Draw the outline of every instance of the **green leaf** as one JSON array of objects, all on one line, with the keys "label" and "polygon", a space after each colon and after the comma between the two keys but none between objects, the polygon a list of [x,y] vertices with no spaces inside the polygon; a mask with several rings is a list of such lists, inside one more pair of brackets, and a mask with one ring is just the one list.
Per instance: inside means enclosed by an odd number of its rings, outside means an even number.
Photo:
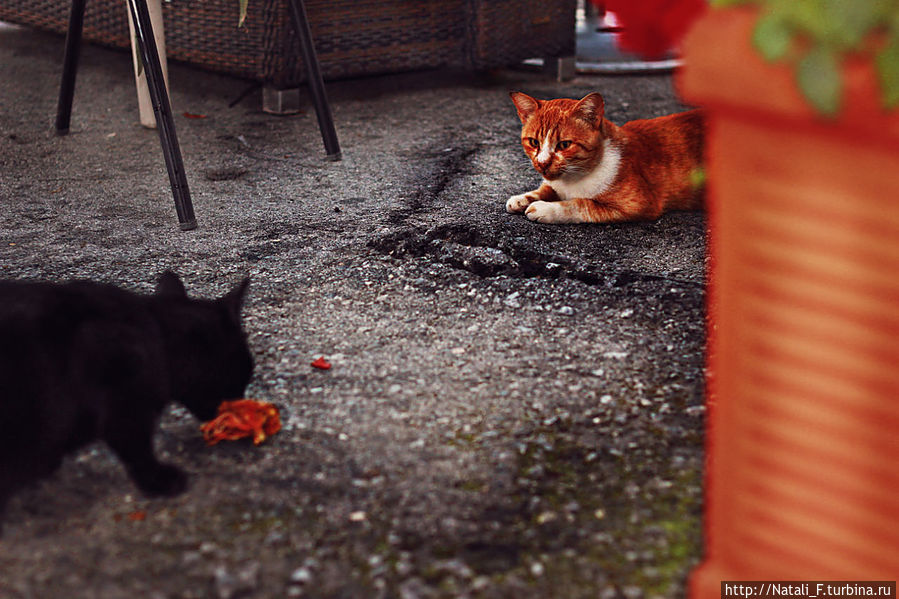
[{"label": "green leaf", "polygon": [[707,179],[707,175],[705,170],[702,166],[698,166],[691,170],[688,177],[691,187],[695,189],[702,187],[706,184]]},{"label": "green leaf", "polygon": [[778,14],[792,25],[796,31],[806,33],[815,40],[822,41],[827,39],[831,29],[822,9],[822,0],[792,0],[785,2],[769,2],[769,9]]},{"label": "green leaf", "polygon": [[830,38],[847,48],[856,48],[863,39],[882,16],[886,2],[882,0],[823,0],[823,16],[826,21]]},{"label": "green leaf", "polygon": [[887,108],[894,108],[899,106],[899,30],[894,30],[887,44],[877,56],[876,61],[881,87],[883,104]]},{"label": "green leaf", "polygon": [[894,34],[899,32],[899,0],[893,0],[892,5],[884,8],[884,13],[883,20],[887,25],[887,26]]},{"label": "green leaf", "polygon": [[239,0],[239,17],[238,28],[243,27],[247,14],[248,4],[248,0]]},{"label": "green leaf", "polygon": [[827,46],[819,45],[807,53],[798,64],[797,72],[798,84],[800,89],[804,95],[819,112],[828,116],[835,116],[840,110],[842,91],[842,84],[839,61],[835,52]]},{"label": "green leaf", "polygon": [[753,42],[755,46],[766,60],[773,61],[783,58],[791,46],[792,40],[792,32],[786,23],[775,14],[768,13],[759,19],[753,33]]},{"label": "green leaf", "polygon": [[731,6],[736,6],[754,3],[756,3],[752,0],[711,0],[710,3],[712,7],[719,8],[723,8]]}]

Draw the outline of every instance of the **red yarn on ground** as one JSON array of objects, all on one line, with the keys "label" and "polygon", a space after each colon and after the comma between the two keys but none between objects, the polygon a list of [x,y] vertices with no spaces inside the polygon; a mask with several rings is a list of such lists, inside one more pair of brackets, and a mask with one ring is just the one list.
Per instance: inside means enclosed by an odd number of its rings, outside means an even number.
[{"label": "red yarn on ground", "polygon": [[233,440],[252,436],[254,445],[262,443],[265,439],[279,431],[281,427],[280,416],[277,408],[271,403],[247,399],[222,402],[218,409],[218,416],[212,420],[202,425],[200,429],[208,445],[213,445],[223,440]]}]

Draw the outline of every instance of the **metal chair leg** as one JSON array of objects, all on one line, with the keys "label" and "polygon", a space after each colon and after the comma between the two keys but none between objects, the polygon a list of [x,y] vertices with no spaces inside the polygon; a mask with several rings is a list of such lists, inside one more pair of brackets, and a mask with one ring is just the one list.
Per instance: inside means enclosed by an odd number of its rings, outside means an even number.
[{"label": "metal chair leg", "polygon": [[80,49],[86,0],[73,0],[66,40],[63,70],[59,96],[56,123],[56,130],[58,135],[66,135],[69,130],[71,114]]},{"label": "metal chair leg", "polygon": [[163,77],[161,65],[156,46],[148,9],[145,0],[128,0],[137,39],[147,78],[148,86],[156,120],[159,135],[171,185],[181,230],[190,230],[196,228],[197,224],[194,214],[188,185],[176,132],[170,104]]},{"label": "metal chair leg", "polygon": [[341,159],[341,154],[332,116],[315,50],[303,0],[289,0],[290,13],[299,38],[302,57],[307,76],[320,129],[328,159],[336,161]]}]

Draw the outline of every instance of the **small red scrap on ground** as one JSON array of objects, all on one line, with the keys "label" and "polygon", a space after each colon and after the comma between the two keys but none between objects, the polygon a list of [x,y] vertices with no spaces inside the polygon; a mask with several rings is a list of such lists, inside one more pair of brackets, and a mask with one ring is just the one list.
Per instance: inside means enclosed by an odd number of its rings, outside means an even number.
[{"label": "small red scrap on ground", "polygon": [[278,432],[281,427],[280,417],[278,409],[271,403],[247,399],[222,402],[218,409],[218,416],[201,426],[201,431],[207,444],[211,446],[223,440],[235,440],[252,436],[254,445],[262,443],[266,438]]},{"label": "small red scrap on ground", "polygon": [[129,520],[137,522],[138,521],[144,521],[147,516],[147,512],[143,510],[138,510],[128,514]]},{"label": "small red scrap on ground", "polygon": [[313,367],[318,369],[327,370],[331,368],[331,364],[322,356],[321,356],[310,364]]},{"label": "small red scrap on ground", "polygon": [[185,118],[194,119],[203,119],[207,118],[207,115],[203,114],[199,114],[187,112],[184,112],[183,115]]}]

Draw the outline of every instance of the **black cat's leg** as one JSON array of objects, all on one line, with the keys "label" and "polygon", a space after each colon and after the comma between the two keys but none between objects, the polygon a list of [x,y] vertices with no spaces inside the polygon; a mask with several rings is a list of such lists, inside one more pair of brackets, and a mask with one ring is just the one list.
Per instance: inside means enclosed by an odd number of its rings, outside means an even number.
[{"label": "black cat's leg", "polygon": [[16,455],[14,460],[7,456],[0,456],[0,517],[1,519],[6,504],[8,500],[22,485],[22,477],[20,473],[20,469],[16,467],[17,463],[26,464],[26,467],[30,466],[27,459],[18,459],[21,457]]},{"label": "black cat's leg", "polygon": [[148,413],[132,414],[127,418],[118,418],[110,419],[116,424],[104,432],[103,438],[124,464],[129,474],[141,491],[150,496],[173,496],[181,493],[187,489],[187,476],[181,469],[173,465],[160,462],[156,457],[153,450],[153,434],[156,423],[156,415]]},{"label": "black cat's leg", "polygon": [[4,517],[6,510],[6,505],[15,492],[19,490],[22,486],[23,477],[18,473],[14,463],[8,460],[2,460],[0,463],[0,536],[2,536]]},{"label": "black cat's leg", "polygon": [[0,536],[2,536],[3,524],[6,505],[11,495],[11,489],[5,488],[0,488]]}]

